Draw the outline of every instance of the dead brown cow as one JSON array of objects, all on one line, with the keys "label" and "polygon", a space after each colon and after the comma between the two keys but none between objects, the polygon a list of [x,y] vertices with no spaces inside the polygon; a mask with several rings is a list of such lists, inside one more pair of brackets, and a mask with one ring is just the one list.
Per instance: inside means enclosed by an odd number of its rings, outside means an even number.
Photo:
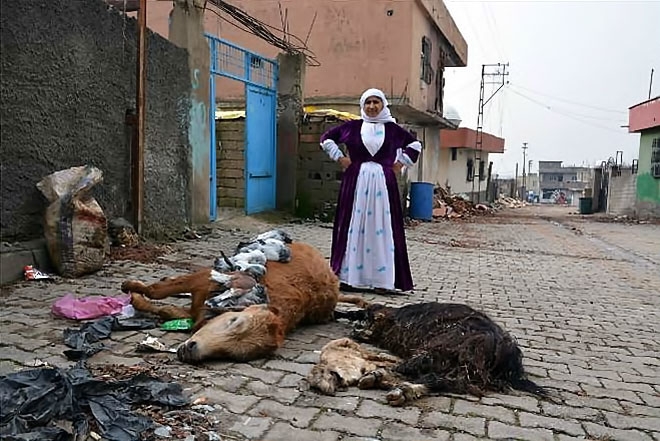
[{"label": "dead brown cow", "polygon": [[[352,337],[388,351],[404,360],[391,369],[385,368],[366,372],[364,368],[376,355],[341,340],[332,342],[325,349],[329,354],[322,354],[320,363],[313,370],[308,379],[311,386],[325,393],[332,394],[337,387],[356,384],[361,388],[374,388],[391,389],[386,398],[391,405],[400,405],[424,395],[429,391],[440,392],[467,393],[481,395],[488,391],[504,392],[511,389],[515,389],[545,396],[547,391],[526,378],[522,362],[522,351],[512,337],[485,314],[463,304],[429,302],[404,306],[399,308],[373,304],[364,310],[346,314],[347,318],[357,320],[358,324]],[[336,356],[335,345],[353,348],[350,353],[343,350],[341,358]],[[356,381],[356,374],[346,367],[360,366],[364,375]],[[344,372],[352,373],[342,379]],[[366,362],[360,362],[359,358],[364,358]]]},{"label": "dead brown cow", "polygon": [[[326,323],[332,319],[337,302],[345,302],[365,306],[364,301],[359,297],[339,295],[339,281],[325,259],[316,248],[304,243],[294,242],[289,245],[291,252],[291,261],[287,263],[268,261],[266,274],[260,282],[267,288],[269,305],[252,305],[239,312],[226,312],[206,322],[204,302],[213,294],[226,289],[228,284],[233,288],[247,287],[256,282],[252,277],[244,273],[221,274],[209,268],[187,275],[165,279],[151,285],[136,281],[127,281],[122,284],[122,291],[134,293],[132,302],[135,309],[157,314],[166,319],[193,317],[195,321],[195,333],[180,346],[177,353],[179,360],[190,363],[195,363],[212,358],[242,361],[252,360],[269,355],[282,345],[284,336],[300,324]],[[164,299],[177,293],[192,293],[192,304],[190,309],[171,306],[156,306],[136,292],[152,299]]]}]

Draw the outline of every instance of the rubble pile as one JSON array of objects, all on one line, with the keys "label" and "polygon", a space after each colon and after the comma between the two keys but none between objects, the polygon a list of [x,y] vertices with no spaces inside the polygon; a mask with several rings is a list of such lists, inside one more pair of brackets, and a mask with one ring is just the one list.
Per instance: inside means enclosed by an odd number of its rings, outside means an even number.
[{"label": "rubble pile", "polygon": [[437,219],[442,218],[454,219],[459,218],[467,218],[476,215],[484,215],[493,213],[493,209],[488,205],[483,203],[475,204],[463,197],[458,195],[451,195],[443,188],[439,186],[434,189],[434,196],[433,217]]},{"label": "rubble pile", "polygon": [[495,203],[496,208],[500,209],[503,208],[511,208],[515,209],[524,207],[527,205],[524,201],[510,197],[500,196]]}]

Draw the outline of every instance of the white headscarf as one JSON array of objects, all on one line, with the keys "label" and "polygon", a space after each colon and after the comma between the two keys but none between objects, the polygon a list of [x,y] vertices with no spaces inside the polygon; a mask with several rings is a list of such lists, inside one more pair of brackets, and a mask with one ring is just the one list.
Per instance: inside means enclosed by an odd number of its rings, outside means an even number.
[{"label": "white headscarf", "polygon": [[[362,95],[360,99],[361,116],[364,121],[372,123],[378,123],[397,122],[392,116],[388,107],[389,104],[383,92],[378,89],[372,88],[365,91]],[[383,102],[383,108],[379,114],[375,117],[371,117],[367,116],[364,109],[365,103],[368,98],[373,96],[377,97]]]},{"label": "white headscarf", "polygon": [[[383,92],[377,89],[372,88],[363,93],[360,100],[361,114],[363,122],[361,126],[361,138],[369,153],[373,156],[378,152],[384,143],[385,135],[385,131],[384,124],[388,122],[396,122],[392,116],[388,107],[388,103]],[[364,108],[366,100],[370,97],[377,97],[383,102],[383,108],[379,114],[375,117],[369,117],[365,112]]]}]

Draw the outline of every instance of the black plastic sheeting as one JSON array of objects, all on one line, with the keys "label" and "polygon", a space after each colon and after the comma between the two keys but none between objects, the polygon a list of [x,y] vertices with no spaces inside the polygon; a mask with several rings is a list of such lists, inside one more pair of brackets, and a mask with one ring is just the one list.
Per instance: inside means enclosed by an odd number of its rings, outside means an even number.
[{"label": "black plastic sheeting", "polygon": [[[145,373],[126,380],[108,382],[92,377],[87,369],[79,365],[71,369],[43,368],[23,371],[0,377],[0,439],[8,441],[84,441],[90,431],[87,416],[91,414],[98,424],[103,439],[110,441],[139,441],[141,433],[152,426],[151,418],[132,412],[131,406],[145,403],[165,406],[180,407],[188,404],[188,399],[183,395],[182,387],[175,383],[164,382]],[[55,425],[66,426],[61,422],[67,422],[73,433]]]},{"label": "black plastic sheeting", "polygon": [[104,345],[99,340],[108,339],[113,331],[154,329],[157,325],[157,321],[147,318],[136,318],[120,319],[116,317],[105,317],[95,321],[82,324],[79,329],[73,329],[71,328],[64,330],[64,344],[72,349],[64,351],[64,355],[70,360],[76,361],[83,360],[90,357],[103,349]]}]

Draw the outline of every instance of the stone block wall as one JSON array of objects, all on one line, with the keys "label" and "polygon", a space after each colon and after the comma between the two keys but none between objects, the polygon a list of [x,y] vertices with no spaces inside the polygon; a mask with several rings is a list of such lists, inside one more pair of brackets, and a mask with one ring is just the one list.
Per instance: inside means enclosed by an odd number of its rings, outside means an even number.
[{"label": "stone block wall", "polygon": [[305,217],[319,216],[322,220],[331,220],[335,210],[342,174],[340,166],[329,158],[327,154],[321,150],[319,143],[320,138],[323,133],[333,127],[342,123],[338,121],[318,120],[311,120],[301,125],[297,164],[296,198],[295,211],[298,216]]},{"label": "stone block wall", "polygon": [[216,122],[216,130],[217,152],[216,158],[217,174],[217,197],[219,206],[226,207],[243,208],[245,204],[245,119],[237,120],[220,120]]}]

